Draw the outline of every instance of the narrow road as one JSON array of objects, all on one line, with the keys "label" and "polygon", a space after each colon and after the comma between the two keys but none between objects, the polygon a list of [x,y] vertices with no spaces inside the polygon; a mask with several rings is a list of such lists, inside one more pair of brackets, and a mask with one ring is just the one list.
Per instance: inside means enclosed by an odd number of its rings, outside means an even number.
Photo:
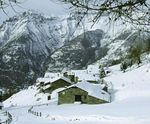
[{"label": "narrow road", "polygon": [[[60,106],[56,108],[53,106],[49,107],[49,106],[45,108],[45,106],[40,108],[41,107],[37,108],[41,110],[48,112],[46,115],[42,117],[36,116],[30,113],[28,113],[28,109],[32,107],[31,106],[25,107],[15,107],[7,109],[4,110],[8,111],[12,116],[12,120],[11,124],[150,124],[149,114],[149,110],[147,106],[149,102],[148,103],[149,99],[146,98],[145,104],[141,103],[140,105],[136,104],[139,102],[134,102],[137,103],[129,107],[127,103],[127,108],[122,104],[125,108],[122,108],[122,109],[117,106],[111,106],[110,108],[110,112],[106,113],[109,109],[102,109],[105,107],[89,106],[68,106]],[[91,112],[91,114],[87,115],[84,111],[87,110],[87,112]],[[119,115],[122,114],[119,112],[124,112],[125,115],[123,116]],[[100,113],[99,110],[101,110],[103,114],[97,114]],[[114,117],[115,113],[112,112],[112,111],[115,112],[116,111],[116,117],[115,115]],[[96,108],[97,110],[98,113],[96,113]],[[144,105],[146,105],[146,109],[145,107]],[[142,98],[143,101],[142,102],[145,100],[143,99]],[[51,118],[54,117],[53,119]],[[83,113],[82,112],[83,109]]]},{"label": "narrow road", "polygon": [[28,107],[24,107],[10,108],[5,110],[8,111],[12,116],[12,120],[11,124],[71,124],[69,123],[74,124],[90,124],[92,123],[88,123],[86,122],[87,123],[79,122],[71,122],[64,120],[65,121],[57,120],[52,120],[49,118],[39,117],[38,115],[38,117],[30,113],[28,113],[28,109],[32,106]]},{"label": "narrow road", "polygon": [[19,107],[21,108],[11,108],[6,111],[9,111],[12,116],[13,119],[11,124],[50,124],[50,120],[46,119],[47,118],[38,117],[34,115],[33,116],[30,112],[29,114],[28,111],[29,107],[21,107],[23,108]]}]

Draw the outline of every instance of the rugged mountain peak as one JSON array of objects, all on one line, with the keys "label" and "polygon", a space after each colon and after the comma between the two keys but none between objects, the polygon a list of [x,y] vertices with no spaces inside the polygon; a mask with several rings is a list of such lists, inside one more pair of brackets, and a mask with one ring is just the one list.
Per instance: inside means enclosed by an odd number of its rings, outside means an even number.
[{"label": "rugged mountain peak", "polygon": [[[32,11],[28,11],[16,16],[15,16],[7,20],[1,25],[0,30],[0,80],[2,81],[1,86],[7,86],[12,83],[18,86],[21,85],[34,83],[36,78],[37,77],[42,76],[47,69],[47,65],[52,64],[54,68],[49,71],[55,70],[58,66],[55,61],[60,59],[54,60],[52,56],[55,56],[56,52],[62,51],[65,56],[61,58],[60,63],[62,62],[61,67],[64,66],[63,63],[68,55],[72,55],[74,52],[76,56],[80,56],[81,53],[86,55],[82,61],[84,61],[78,68],[82,68],[89,62],[91,62],[91,58],[86,62],[85,62],[86,57],[89,57],[90,51],[96,56],[94,52],[100,48],[100,41],[105,33],[101,30],[85,31],[82,35],[82,27],[76,28],[76,21],[72,18],[66,17],[62,18],[54,17],[47,17],[41,14]],[[71,56],[67,63],[72,63],[72,61],[76,62],[80,65],[80,61],[74,61]],[[72,64],[74,65],[69,65],[69,67],[74,68],[78,64]],[[77,50],[72,46],[77,45],[80,50]],[[81,56],[79,60],[82,60]]]},{"label": "rugged mountain peak", "polygon": [[59,20],[55,18],[56,19],[48,18],[41,15],[43,14],[34,13],[29,11],[21,14],[17,16],[15,16],[7,20],[1,25],[0,30],[0,67],[1,71],[0,74],[0,78],[3,83],[2,86],[7,85],[11,82],[16,84],[23,83],[34,83],[31,81],[35,76],[43,74],[45,70],[45,64],[44,66],[45,61],[49,55],[64,44],[64,38],[65,40],[67,34],[64,30],[63,23]]},{"label": "rugged mountain peak", "polygon": [[1,79],[0,86],[12,86],[9,84],[13,84],[15,86],[22,86],[35,83],[35,79],[40,76],[43,76],[46,70],[53,72],[56,71],[61,71],[62,69],[67,67],[71,69],[81,69],[87,66],[87,65],[95,62],[103,57],[104,62],[108,61],[115,58],[119,56],[121,50],[124,54],[127,47],[134,44],[135,37],[139,39],[139,35],[135,32],[130,30],[125,31],[125,29],[121,31],[115,37],[111,37],[99,28],[104,28],[104,25],[100,25],[91,29],[91,25],[89,23],[85,23],[76,27],[77,22],[73,18],[69,17],[48,17],[42,14],[37,13],[32,11],[28,11],[16,16],[15,16],[5,21],[0,27],[0,81]]}]

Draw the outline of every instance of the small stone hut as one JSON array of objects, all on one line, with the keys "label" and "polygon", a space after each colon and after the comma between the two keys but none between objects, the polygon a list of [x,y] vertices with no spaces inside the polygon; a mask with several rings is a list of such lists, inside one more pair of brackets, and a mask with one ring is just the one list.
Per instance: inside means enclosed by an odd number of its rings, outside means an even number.
[{"label": "small stone hut", "polygon": [[77,102],[83,104],[97,104],[108,103],[110,100],[110,95],[106,92],[103,90],[102,91],[102,87],[98,84],[92,84],[86,81],[81,81],[83,82],[80,82],[76,84],[70,86],[66,88],[61,91],[58,92],[58,104],[72,104]]}]

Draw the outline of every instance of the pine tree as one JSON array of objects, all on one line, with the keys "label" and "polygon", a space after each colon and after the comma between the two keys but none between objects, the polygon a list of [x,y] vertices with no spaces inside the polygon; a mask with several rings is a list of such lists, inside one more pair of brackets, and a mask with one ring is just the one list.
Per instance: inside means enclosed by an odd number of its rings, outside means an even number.
[{"label": "pine tree", "polygon": [[142,46],[138,45],[136,46],[129,49],[128,57],[133,63],[137,63],[138,65],[138,67],[141,62]]},{"label": "pine tree", "polygon": [[105,71],[103,67],[101,67],[100,72],[100,78],[102,78],[106,77],[106,75]]},{"label": "pine tree", "polygon": [[122,62],[120,67],[123,72],[125,72],[127,68],[128,67],[126,62],[124,62],[126,61]]}]

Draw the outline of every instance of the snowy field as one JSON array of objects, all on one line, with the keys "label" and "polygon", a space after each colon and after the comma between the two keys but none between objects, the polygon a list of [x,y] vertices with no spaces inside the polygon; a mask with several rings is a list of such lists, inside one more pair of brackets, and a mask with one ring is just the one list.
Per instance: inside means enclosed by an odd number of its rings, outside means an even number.
[{"label": "snowy field", "polygon": [[[56,99],[53,99],[50,104],[46,99],[45,95],[43,99],[42,94],[34,95],[37,94],[37,90],[33,87],[16,94],[11,98],[4,102],[4,105],[8,108],[4,108],[12,114],[13,119],[12,124],[150,124],[150,109],[149,105],[150,101],[150,64],[145,64],[138,68],[136,67],[129,69],[124,73],[120,71],[119,65],[111,67],[112,72],[104,79],[113,84],[114,91],[112,95],[113,99],[111,103],[98,105],[86,105],[82,104],[82,105],[77,104],[61,105],[56,105]],[[32,111],[38,112],[42,112],[42,117],[36,116],[28,112],[28,109],[32,106],[30,105],[34,105]],[[42,101],[36,101],[41,96]],[[12,105],[17,107],[8,107]],[[42,104],[47,103],[49,104]]]}]

